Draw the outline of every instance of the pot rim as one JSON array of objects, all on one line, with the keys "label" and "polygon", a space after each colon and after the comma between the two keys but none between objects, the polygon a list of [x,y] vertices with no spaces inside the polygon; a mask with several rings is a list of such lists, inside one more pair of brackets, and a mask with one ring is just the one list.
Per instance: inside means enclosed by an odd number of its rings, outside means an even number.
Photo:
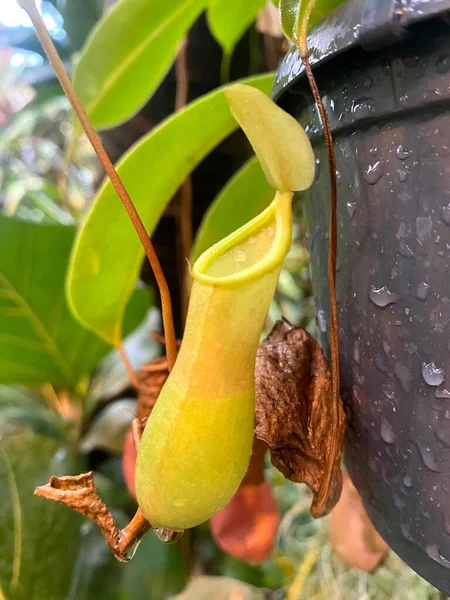
[{"label": "pot rim", "polygon": [[[312,29],[308,38],[308,46],[311,65],[317,66],[351,49],[360,46],[367,50],[376,50],[406,38],[410,27],[423,21],[450,13],[450,0],[399,0],[347,0]],[[303,77],[304,68],[296,47],[292,44],[290,49],[281,62],[275,76],[272,97],[277,102],[285,91]]]}]

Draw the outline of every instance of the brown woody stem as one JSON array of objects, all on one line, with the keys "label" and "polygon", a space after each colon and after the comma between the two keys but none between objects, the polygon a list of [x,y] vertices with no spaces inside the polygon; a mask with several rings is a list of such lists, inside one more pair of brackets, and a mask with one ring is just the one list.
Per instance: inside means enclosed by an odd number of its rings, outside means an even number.
[{"label": "brown woody stem", "polygon": [[21,4],[30,16],[38,37],[47,56],[54,69],[59,81],[77,116],[92,146],[104,168],[106,173],[119,196],[140,239],[155,276],[161,296],[162,313],[166,343],[166,350],[170,370],[176,361],[177,350],[173,319],[171,298],[168,286],[158,258],[141,219],[98,135],[92,125],[81,102],[78,97],[50,36],[33,0],[22,0]]},{"label": "brown woody stem", "polygon": [[[333,410],[334,414],[330,436],[332,442],[329,449],[329,456],[334,457],[340,442],[338,433],[339,427],[338,411],[340,400],[339,334],[338,329],[338,321],[336,299],[336,273],[337,251],[337,192],[336,161],[331,127],[328,118],[309,60],[308,44],[307,39],[308,25],[311,13],[317,0],[309,0],[298,30],[298,50],[304,65],[307,78],[321,118],[327,151],[330,182],[330,209],[329,232],[328,261],[328,277],[330,304],[330,338]],[[328,490],[333,473],[333,469],[329,468],[321,490]]]}]

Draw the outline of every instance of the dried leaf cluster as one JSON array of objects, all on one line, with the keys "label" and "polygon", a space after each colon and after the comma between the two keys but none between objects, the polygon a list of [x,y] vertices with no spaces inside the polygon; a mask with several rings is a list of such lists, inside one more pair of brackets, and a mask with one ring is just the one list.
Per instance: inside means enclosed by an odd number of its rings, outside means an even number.
[{"label": "dried leaf cluster", "polygon": [[[328,514],[338,501],[342,486],[340,463],[345,422],[344,412],[341,403],[337,407],[332,403],[331,376],[327,362],[319,345],[306,331],[283,320],[277,322],[268,337],[261,345],[258,352],[255,371],[256,393],[256,435],[269,446],[272,462],[287,478],[298,483],[306,483],[315,494],[310,511],[315,518]],[[338,435],[336,441],[330,434],[336,424]]]}]

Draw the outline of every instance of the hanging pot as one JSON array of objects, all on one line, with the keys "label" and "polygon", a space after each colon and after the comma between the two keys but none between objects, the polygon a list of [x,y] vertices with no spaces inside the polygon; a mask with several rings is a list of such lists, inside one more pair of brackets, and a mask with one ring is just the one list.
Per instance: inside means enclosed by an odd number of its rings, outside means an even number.
[{"label": "hanging pot", "polygon": [[[340,323],[341,389],[348,418],[344,457],[352,479],[362,496],[370,519],[388,543],[412,568],[445,593],[450,595],[450,0],[350,0],[313,30],[309,39],[311,60],[333,131],[338,170],[338,253],[337,298]],[[299,119],[310,136],[318,160],[316,181],[304,201],[309,230],[313,283],[321,341],[326,350],[329,346],[327,251],[330,179],[321,125],[296,49],[290,50],[276,76],[274,96],[282,107]]]}]

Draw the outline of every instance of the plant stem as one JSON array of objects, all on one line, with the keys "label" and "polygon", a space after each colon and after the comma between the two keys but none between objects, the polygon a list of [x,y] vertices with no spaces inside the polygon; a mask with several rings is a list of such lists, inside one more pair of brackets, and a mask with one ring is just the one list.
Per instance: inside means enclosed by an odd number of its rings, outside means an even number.
[{"label": "plant stem", "polygon": [[[298,50],[304,65],[307,78],[321,118],[327,150],[330,182],[330,209],[329,232],[328,261],[328,277],[330,304],[330,341],[332,384],[332,400],[334,408],[333,431],[329,432],[332,443],[329,450],[331,457],[335,456],[340,441],[338,434],[338,410],[340,399],[339,335],[336,296],[337,231],[337,194],[336,161],[331,128],[309,60],[307,37],[309,18],[317,0],[309,0],[301,21],[298,26]],[[333,470],[329,468],[325,488],[329,485]]]},{"label": "plant stem", "polygon": [[176,361],[177,350],[173,319],[171,298],[167,282],[152,243],[148,236],[143,223],[100,139],[90,121],[82,104],[77,95],[44,23],[36,8],[34,0],[22,0],[21,4],[29,14],[39,39],[46,54],[55,71],[59,81],[75,112],[92,146],[104,168],[106,173],[119,196],[140,239],[154,273],[160,292],[167,356],[170,371]]}]

